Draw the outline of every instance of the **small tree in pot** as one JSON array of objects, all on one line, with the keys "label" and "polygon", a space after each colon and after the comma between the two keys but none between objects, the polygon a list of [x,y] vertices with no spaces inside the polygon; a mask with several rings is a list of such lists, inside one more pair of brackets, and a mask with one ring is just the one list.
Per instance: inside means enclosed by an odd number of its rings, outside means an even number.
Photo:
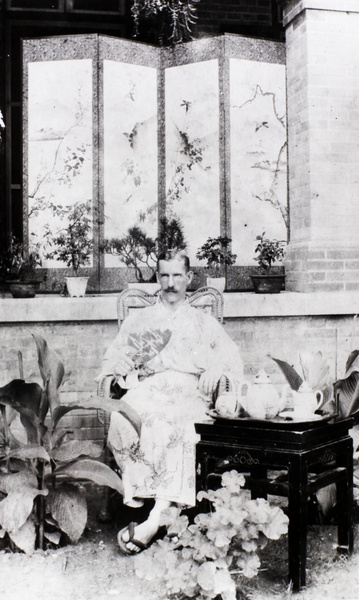
[{"label": "small tree in pot", "polygon": [[285,249],[285,242],[275,239],[269,239],[265,237],[265,231],[262,235],[258,235],[256,239],[258,243],[255,249],[256,256],[253,258],[258,262],[260,269],[260,274],[252,275],[251,277],[254,287],[255,293],[279,293],[283,288],[285,276],[280,274],[272,274],[272,267],[274,263],[283,261]]},{"label": "small tree in pot", "polygon": [[162,217],[160,220],[159,233],[157,237],[153,238],[147,235],[139,226],[130,227],[122,238],[117,238],[105,239],[101,247],[103,253],[119,257],[120,261],[126,266],[134,269],[134,273],[137,283],[156,283],[156,267],[158,257],[164,252],[169,249],[175,249],[182,250],[186,249],[187,244],[185,240],[182,226],[178,218],[174,218]]},{"label": "small tree in pot", "polygon": [[11,294],[16,298],[31,298],[35,296],[39,288],[42,279],[37,272],[37,268],[42,266],[42,262],[40,254],[40,244],[32,244],[28,247],[26,243],[20,242],[15,236],[11,236],[9,247],[1,257],[0,262],[0,269],[3,280],[7,280]]},{"label": "small tree in pot", "polygon": [[209,237],[205,243],[198,249],[196,256],[200,260],[206,260],[207,264],[206,267],[212,272],[213,277],[207,277],[207,285],[213,286],[223,292],[226,282],[227,266],[232,265],[236,262],[237,255],[231,252],[230,248],[231,238],[224,236],[219,236],[215,238]]},{"label": "small tree in pot", "polygon": [[67,219],[67,224],[63,227],[59,229],[54,238],[49,226],[46,235],[49,247],[55,247],[46,253],[45,257],[48,259],[55,259],[64,263],[73,270],[74,276],[66,278],[67,288],[70,296],[85,296],[88,277],[80,277],[78,272],[80,268],[89,265],[93,248],[92,227],[92,210],[91,201],[79,202],[73,205],[62,208],[60,216],[63,220]]}]

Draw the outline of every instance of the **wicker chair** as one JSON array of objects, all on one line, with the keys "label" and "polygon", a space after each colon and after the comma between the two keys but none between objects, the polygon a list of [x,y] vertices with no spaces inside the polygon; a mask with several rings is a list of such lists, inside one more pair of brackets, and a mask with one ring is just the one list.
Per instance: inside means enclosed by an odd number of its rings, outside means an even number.
[{"label": "wicker chair", "polygon": [[[217,290],[210,287],[203,287],[191,293],[187,293],[187,300],[191,305],[212,315],[221,323],[223,323],[223,295]],[[158,299],[157,293],[153,295],[139,289],[127,289],[120,293],[117,302],[118,326],[120,328],[124,320],[133,309],[144,308],[153,305]],[[98,384],[98,396],[116,398],[120,398],[127,392],[116,385],[114,376],[109,375],[101,378]],[[110,504],[111,492],[109,488],[104,488],[102,505],[98,517],[101,522],[108,522],[112,520],[110,509]],[[99,421],[104,427],[104,439],[107,440],[110,418],[110,413],[99,410],[98,415]],[[105,454],[104,461],[108,465],[116,469],[116,465],[109,447],[105,446]],[[220,386],[226,385],[226,382],[221,382]]]}]

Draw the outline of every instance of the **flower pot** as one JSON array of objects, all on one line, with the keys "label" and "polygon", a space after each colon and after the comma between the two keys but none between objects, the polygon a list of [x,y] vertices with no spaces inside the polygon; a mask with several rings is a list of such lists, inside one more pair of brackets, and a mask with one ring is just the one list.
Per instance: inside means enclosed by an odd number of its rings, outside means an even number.
[{"label": "flower pot", "polygon": [[89,277],[66,277],[66,283],[67,289],[69,296],[74,297],[81,297],[85,296],[86,292],[87,284]]},{"label": "flower pot", "polygon": [[225,277],[207,277],[207,286],[212,287],[218,290],[219,292],[223,293],[224,289],[225,289],[226,279]]},{"label": "flower pot", "polygon": [[252,275],[251,278],[253,285],[255,293],[265,293],[269,294],[278,293],[284,288],[285,279],[285,275]]},{"label": "flower pot", "polygon": [[14,298],[34,298],[40,286],[41,281],[17,281],[13,280],[8,282],[9,289],[11,293]]}]

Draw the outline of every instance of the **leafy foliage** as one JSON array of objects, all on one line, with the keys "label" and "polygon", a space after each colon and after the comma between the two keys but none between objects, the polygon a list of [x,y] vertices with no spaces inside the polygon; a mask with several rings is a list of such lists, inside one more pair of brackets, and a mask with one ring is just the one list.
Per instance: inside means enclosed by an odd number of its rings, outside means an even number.
[{"label": "leafy foliage", "polygon": [[153,276],[155,272],[154,266],[155,254],[155,240],[149,236],[137,225],[128,229],[127,233],[121,238],[117,238],[105,239],[101,248],[104,253],[118,256],[123,263],[128,267],[133,267],[135,271],[136,280],[140,282],[145,282],[143,268],[149,268]]},{"label": "leafy foliage", "polygon": [[234,575],[239,574],[245,577],[254,577],[258,572],[260,562],[257,552],[266,545],[268,539],[277,539],[287,532],[288,518],[280,507],[272,506],[264,499],[250,500],[248,492],[243,491],[244,477],[235,470],[222,474],[222,487],[214,491],[199,492],[198,500],[207,500],[212,504],[213,512],[201,513],[196,516],[192,525],[186,516],[178,516],[173,519],[175,509],[169,509],[166,538],[158,541],[136,558],[136,573],[140,578],[158,581],[158,590],[162,591],[162,598],[174,597],[179,598],[195,598],[205,600],[221,595],[223,600],[236,600],[236,587]]},{"label": "leafy foliage", "polygon": [[40,244],[30,244],[29,247],[24,243],[19,241],[15,236],[11,236],[10,242],[7,249],[0,258],[0,274],[5,278],[14,279],[22,281],[28,281],[36,279],[36,268],[42,266],[42,262],[40,254]]},{"label": "leafy foliage", "polygon": [[92,227],[92,210],[91,201],[85,202],[78,202],[71,206],[62,207],[60,215],[62,219],[66,220],[67,224],[59,230],[55,237],[49,225],[45,235],[48,241],[49,247],[56,246],[53,249],[48,251],[45,256],[48,259],[55,259],[62,262],[65,262],[68,267],[71,267],[76,275],[80,267],[88,265],[93,248]]},{"label": "leafy foliage", "polygon": [[274,239],[272,240],[265,238],[265,232],[263,232],[262,235],[258,235],[256,238],[259,242],[255,248],[255,252],[257,255],[255,258],[261,268],[265,271],[269,271],[274,263],[283,259],[284,255],[284,248],[285,242]]},{"label": "leafy foliage", "polygon": [[[193,138],[189,132],[176,126],[178,137],[179,153],[174,165],[174,172],[168,187],[166,198],[166,205],[170,207],[181,200],[183,193],[189,194],[191,188],[189,179],[191,171],[193,179],[195,176],[196,166],[201,168],[201,170],[208,171],[212,168],[210,165],[204,165],[206,147],[203,141],[199,138]],[[183,100],[180,106],[184,108],[186,115],[191,111],[192,102]]]},{"label": "leafy foliage", "polygon": [[139,27],[141,18],[147,19],[156,19],[154,24],[159,31],[156,42],[157,41],[162,45],[166,42],[177,44],[192,39],[191,27],[197,21],[196,8],[196,4],[201,0],[132,0],[131,7],[131,13],[134,23],[134,37],[138,37],[139,33]]},{"label": "leafy foliage", "polygon": [[218,268],[222,265],[232,265],[236,262],[237,255],[232,253],[229,247],[231,239],[226,236],[219,236],[215,238],[209,237],[205,243],[200,247],[196,255],[199,260],[207,260],[207,267],[214,267]]},{"label": "leafy foliage", "polygon": [[332,400],[333,392],[333,379],[330,373],[330,368],[328,362],[323,355],[321,351],[315,352],[306,351],[299,354],[299,360],[302,370],[302,377],[295,368],[287,362],[270,356],[274,360],[281,370],[292,390],[296,391],[301,390],[322,390],[324,398],[324,404]]},{"label": "leafy foliage", "polygon": [[154,279],[156,270],[157,259],[168,250],[173,249],[181,250],[185,249],[187,245],[180,220],[175,218],[169,219],[163,216],[160,220],[159,234],[155,239],[147,235],[140,227],[136,226],[129,228],[126,234],[121,238],[105,239],[101,247],[102,252],[116,256],[128,267],[134,268],[137,282],[145,282],[145,268],[150,271],[150,280]]},{"label": "leafy foliage", "polygon": [[[65,372],[64,365],[55,351],[49,348],[46,341],[37,334],[33,334],[38,352],[38,362],[44,386],[15,379],[0,389],[0,537],[6,536],[10,542],[29,554],[37,547],[43,548],[45,538],[58,545],[65,536],[71,541],[77,541],[85,528],[87,517],[87,507],[82,488],[83,482],[90,481],[102,486],[106,485],[123,494],[122,480],[109,467],[98,461],[102,448],[93,442],[69,439],[70,432],[61,432],[57,427],[62,416],[71,410],[91,407],[106,410],[116,409],[111,402],[108,406],[105,401],[99,402],[97,398],[73,405],[60,405],[59,391]],[[14,435],[11,425],[17,412],[27,436],[27,443],[20,442]],[[130,411],[128,418],[132,423],[134,418]]]},{"label": "leafy foliage", "polygon": [[346,363],[345,372],[344,377],[334,382],[334,395],[338,400],[339,416],[344,417],[356,413],[359,409],[359,350],[355,350],[350,353]]}]

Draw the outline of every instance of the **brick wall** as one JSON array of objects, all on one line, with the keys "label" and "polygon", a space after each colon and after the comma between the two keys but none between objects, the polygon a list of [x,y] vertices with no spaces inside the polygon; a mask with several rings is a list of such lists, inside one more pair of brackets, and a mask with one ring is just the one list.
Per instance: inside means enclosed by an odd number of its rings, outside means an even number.
[{"label": "brick wall", "polygon": [[198,20],[196,28],[196,32],[200,35],[209,34],[217,34],[225,31],[229,32],[248,33],[259,36],[272,29],[272,37],[276,37],[277,21],[272,17],[277,14],[273,10],[271,0],[201,0],[197,8]]},{"label": "brick wall", "polygon": [[[350,316],[339,317],[237,318],[226,319],[225,328],[238,345],[245,365],[245,377],[251,380],[260,368],[264,368],[271,376],[273,383],[280,387],[285,382],[282,374],[268,355],[285,360],[299,368],[299,352],[306,350],[316,351],[321,350],[328,360],[333,378],[344,374],[344,366],[349,352],[354,348],[359,348],[359,333],[354,330],[356,321]],[[41,382],[38,370],[36,348],[30,332],[36,332],[46,339],[50,347],[56,350],[64,362],[66,371],[66,379],[61,389],[61,402],[68,403],[96,392],[95,378],[99,371],[103,353],[116,334],[118,324],[109,321],[105,322],[25,324],[2,325],[2,348],[0,352],[1,376],[0,386],[8,383],[11,379],[19,377],[17,352],[22,350],[25,379]],[[103,429],[98,420],[96,411],[76,411],[65,416],[60,424],[64,427],[72,428],[76,438],[103,441]]]},{"label": "brick wall", "polygon": [[345,12],[345,6],[337,2],[338,9],[326,9],[326,3],[322,2],[323,10],[301,10],[297,1],[288,3],[285,20],[288,24],[286,32],[289,177],[290,219],[291,226],[290,241],[286,262],[286,289],[294,291],[359,290],[359,247],[357,234],[359,183],[358,173],[359,153],[357,116],[359,108],[359,12]]}]

